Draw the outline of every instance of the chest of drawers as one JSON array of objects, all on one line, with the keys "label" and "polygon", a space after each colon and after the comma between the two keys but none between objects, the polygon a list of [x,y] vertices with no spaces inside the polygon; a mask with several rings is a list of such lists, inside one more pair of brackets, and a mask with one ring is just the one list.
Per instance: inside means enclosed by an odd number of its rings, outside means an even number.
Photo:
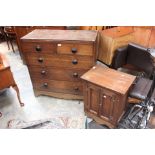
[{"label": "chest of drawers", "polygon": [[35,96],[42,95],[49,95],[55,97],[69,99],[83,99],[83,89],[81,81],[79,77],[91,68],[96,62],[97,53],[96,55],[97,41],[97,31],[67,30],[35,30],[21,38],[23,54],[26,59],[26,63],[28,67],[34,90]]}]

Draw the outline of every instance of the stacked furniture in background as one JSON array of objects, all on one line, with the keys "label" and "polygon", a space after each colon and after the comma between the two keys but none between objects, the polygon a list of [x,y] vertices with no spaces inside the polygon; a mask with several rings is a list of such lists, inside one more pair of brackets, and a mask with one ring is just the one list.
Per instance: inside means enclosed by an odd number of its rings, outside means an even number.
[{"label": "stacked furniture in background", "polygon": [[35,30],[21,38],[23,54],[30,73],[31,78],[35,94],[38,95],[48,95],[60,98],[75,99],[83,99],[83,89],[81,81],[79,77],[87,71],[96,64],[97,55],[96,50],[97,52],[97,31],[75,30]]},{"label": "stacked furniture in background", "polygon": [[110,66],[112,62],[113,57],[117,48],[121,47],[128,44],[130,42],[136,43],[143,46],[147,48],[155,48],[155,27],[137,27],[129,26],[130,27],[121,26],[123,27],[119,26],[121,27],[116,27],[109,29],[101,31],[99,31],[100,37],[99,51],[98,60],[99,60],[106,64]]}]

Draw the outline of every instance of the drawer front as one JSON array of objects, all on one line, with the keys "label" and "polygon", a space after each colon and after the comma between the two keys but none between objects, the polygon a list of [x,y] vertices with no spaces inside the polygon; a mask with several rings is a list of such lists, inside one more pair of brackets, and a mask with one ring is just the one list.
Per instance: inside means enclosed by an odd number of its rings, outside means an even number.
[{"label": "drawer front", "polygon": [[60,44],[62,43],[58,44],[57,45],[57,53],[60,54],[75,54],[80,55],[93,56],[93,45],[91,44],[73,44],[69,43],[71,44],[67,43],[69,44],[65,43]]},{"label": "drawer front", "polygon": [[68,81],[77,81],[81,80],[80,77],[87,71],[89,70],[71,70],[63,68],[64,69],[60,68],[56,68],[40,67],[29,67],[29,71],[32,78],[45,79],[57,80]]},{"label": "drawer front", "polygon": [[63,55],[65,56],[59,55],[46,55],[36,54],[38,55],[30,53],[25,55],[26,57],[27,64],[30,66],[33,65],[43,67],[47,66],[46,67],[50,66],[57,67],[69,68],[86,69],[90,68],[95,64],[93,58],[94,57],[79,56]]},{"label": "drawer front", "polygon": [[34,89],[44,91],[49,91],[61,93],[66,93],[71,94],[82,95],[83,89],[81,82],[75,82],[61,81],[49,80],[43,79],[45,80],[37,79],[32,79],[33,83],[33,85]]},{"label": "drawer front", "polygon": [[53,44],[49,42],[26,42],[22,43],[22,48],[23,52],[27,52],[38,53],[50,53],[48,54],[56,53],[56,44]]}]

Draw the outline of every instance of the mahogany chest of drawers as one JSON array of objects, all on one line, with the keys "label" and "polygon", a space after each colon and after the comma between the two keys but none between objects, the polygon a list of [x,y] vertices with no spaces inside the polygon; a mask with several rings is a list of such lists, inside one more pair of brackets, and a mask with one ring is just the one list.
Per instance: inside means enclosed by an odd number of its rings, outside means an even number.
[{"label": "mahogany chest of drawers", "polygon": [[131,86],[135,79],[135,76],[134,76],[124,73],[111,69],[103,67],[100,65],[96,65],[82,76],[84,88],[84,107],[86,114],[100,124],[108,125],[111,129],[112,128],[116,126],[124,111],[126,109],[127,103],[128,92]]},{"label": "mahogany chest of drawers", "polygon": [[97,31],[73,30],[35,30],[21,38],[23,54],[26,59],[26,63],[28,67],[33,86],[34,91],[35,95],[49,95],[55,97],[69,99],[83,99],[83,89],[81,81],[79,77],[91,68],[96,62],[97,55],[96,53],[97,35]]}]

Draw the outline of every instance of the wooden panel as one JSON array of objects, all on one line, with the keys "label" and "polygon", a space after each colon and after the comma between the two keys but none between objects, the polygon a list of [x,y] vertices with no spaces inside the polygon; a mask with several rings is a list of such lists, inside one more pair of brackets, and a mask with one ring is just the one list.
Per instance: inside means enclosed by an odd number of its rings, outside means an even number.
[{"label": "wooden panel", "polygon": [[79,81],[81,76],[87,71],[89,70],[75,70],[77,69],[71,70],[63,68],[57,68],[59,67],[54,68],[50,67],[51,68],[47,67],[38,67],[30,66],[29,69],[30,74],[32,78],[45,79],[57,80],[70,81]]},{"label": "wooden panel", "polygon": [[[100,86],[103,87],[107,88],[107,89],[115,91],[116,93],[125,94],[128,90],[135,79],[136,77],[132,75],[124,73],[108,68],[103,67],[100,65],[96,65],[90,70],[84,74],[81,78],[85,80]],[[113,78],[110,78],[111,77]]]},{"label": "wooden panel", "polygon": [[104,30],[103,29],[102,34],[112,38],[115,39],[113,38],[117,38],[131,33],[134,32],[133,27],[131,26],[118,26],[120,27],[116,27],[109,29]]},{"label": "wooden panel", "polygon": [[155,29],[152,29],[150,38],[148,47],[151,48],[155,48]]},{"label": "wooden panel", "polygon": [[50,80],[42,79],[44,80],[38,79],[32,79],[34,89],[39,90],[45,91],[49,91],[63,93],[67,93],[71,94],[82,95],[82,86],[81,82],[76,82],[62,81]]},{"label": "wooden panel", "polygon": [[98,115],[99,107],[99,102],[100,88],[96,86],[89,84],[88,85],[88,89],[87,87],[88,91],[88,100],[89,106],[88,104],[89,108],[88,108],[90,112],[96,115]]},{"label": "wooden panel", "polygon": [[48,54],[56,53],[56,44],[52,44],[51,42],[24,42],[26,43],[22,43],[22,46],[23,52],[27,52],[42,53],[50,53]]},{"label": "wooden panel", "polygon": [[[73,54],[91,56],[93,55],[93,45],[89,44],[69,44],[61,43],[63,44],[59,43],[61,44],[57,44],[57,50],[58,54]],[[75,51],[72,51],[73,47],[76,51],[77,52],[73,53]]]},{"label": "wooden panel", "polygon": [[143,46],[146,47],[148,47],[150,37],[151,33],[151,29],[144,28],[140,28],[134,27],[134,38],[133,42]]},{"label": "wooden panel", "polygon": [[[34,65],[42,67],[48,66],[59,67],[75,68],[79,69],[84,68],[82,69],[87,69],[93,66],[94,64],[93,59],[92,57],[78,56],[67,55],[62,57],[61,55],[47,55],[47,54],[45,55],[29,53],[27,55],[26,53],[27,64],[30,65]],[[73,62],[77,61],[77,64],[73,64]],[[39,62],[40,59],[42,59],[42,62]]]}]

